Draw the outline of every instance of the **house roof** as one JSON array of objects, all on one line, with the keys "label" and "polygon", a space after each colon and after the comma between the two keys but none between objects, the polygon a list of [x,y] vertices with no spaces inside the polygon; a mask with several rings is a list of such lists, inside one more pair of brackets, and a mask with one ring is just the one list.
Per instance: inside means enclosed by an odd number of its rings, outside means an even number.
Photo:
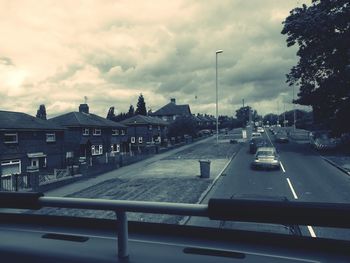
[{"label": "house roof", "polygon": [[19,112],[5,111],[0,111],[0,129],[2,129],[9,130],[7,129],[16,130],[64,130],[64,128],[48,120],[44,120],[24,113]]},{"label": "house roof", "polygon": [[154,116],[160,116],[185,115],[191,115],[191,113],[190,108],[188,104],[182,105],[177,105],[174,103],[170,102],[158,110],[151,114]]},{"label": "house roof", "polygon": [[53,122],[65,127],[99,127],[103,128],[107,127],[114,128],[126,128],[126,126],[121,124],[104,118],[94,114],[89,113],[77,112],[71,112],[49,119]]},{"label": "house roof", "polygon": [[157,125],[166,126],[170,123],[164,121],[159,118],[155,117],[140,115],[136,115],[134,116],[129,118],[122,121],[121,122],[122,124],[129,125],[142,124],[153,125]]}]

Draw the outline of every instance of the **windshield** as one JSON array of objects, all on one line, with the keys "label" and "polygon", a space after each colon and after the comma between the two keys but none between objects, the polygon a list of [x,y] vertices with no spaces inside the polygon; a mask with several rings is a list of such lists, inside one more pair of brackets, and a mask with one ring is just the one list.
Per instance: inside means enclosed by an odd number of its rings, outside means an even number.
[{"label": "windshield", "polygon": [[[276,1],[180,1],[55,1],[43,1],[38,5],[28,1],[1,1],[0,6],[1,19],[0,84],[0,180],[1,191],[39,191],[48,196],[203,204],[211,198],[240,199],[243,195],[256,200],[275,199],[297,202],[350,203],[350,198],[350,135],[349,116],[350,98],[349,1],[292,0]],[[222,228],[254,230],[292,234],[289,226],[219,222],[193,217],[129,213],[128,220]],[[19,211],[29,213],[115,218],[112,212],[46,208],[39,211]],[[350,239],[350,231],[300,225],[300,233],[305,236]],[[255,156],[278,156],[278,160],[264,161],[256,160]],[[334,137],[330,143],[322,132],[326,131]],[[276,151],[256,151],[263,145]]]}]

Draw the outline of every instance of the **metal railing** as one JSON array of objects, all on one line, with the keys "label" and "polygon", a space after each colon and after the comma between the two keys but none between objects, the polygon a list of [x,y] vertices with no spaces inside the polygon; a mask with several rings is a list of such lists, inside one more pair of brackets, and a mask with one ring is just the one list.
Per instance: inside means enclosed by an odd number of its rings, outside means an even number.
[{"label": "metal railing", "polygon": [[223,220],[266,223],[284,224],[305,225],[345,228],[350,228],[350,204],[346,203],[323,203],[301,202],[268,201],[250,200],[226,199],[210,199],[208,204],[195,204],[137,201],[92,199],[57,197],[45,197],[40,193],[16,193],[0,192],[0,208],[35,209],[46,207],[90,209],[97,210],[107,210],[114,211],[117,216],[118,250],[118,257],[123,258],[128,258],[128,229],[127,212],[138,212],[160,214],[182,215],[206,217],[213,220]]}]

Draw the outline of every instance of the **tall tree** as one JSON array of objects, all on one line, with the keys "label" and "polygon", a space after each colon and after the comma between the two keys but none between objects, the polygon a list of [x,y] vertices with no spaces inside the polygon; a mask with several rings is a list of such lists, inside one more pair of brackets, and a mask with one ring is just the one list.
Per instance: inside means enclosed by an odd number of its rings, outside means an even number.
[{"label": "tall tree", "polygon": [[47,120],[46,109],[44,104],[41,104],[39,107],[39,109],[37,111],[36,117],[44,120]]},{"label": "tall tree", "polygon": [[128,117],[131,117],[135,115],[135,111],[133,105],[130,105],[129,109],[127,115],[128,113]]},{"label": "tall tree", "polygon": [[135,114],[144,115],[146,116],[147,114],[146,106],[144,98],[142,94],[141,93],[138,99],[137,106],[135,113]]},{"label": "tall tree", "polygon": [[115,111],[114,113],[115,108],[113,107],[114,106],[110,107],[107,115],[107,119],[112,120],[116,119],[115,118]]},{"label": "tall tree", "polygon": [[257,111],[253,109],[249,106],[244,106],[246,107],[242,107],[237,110],[236,111],[236,118],[240,121],[242,125],[246,125],[246,124],[249,120],[249,115],[251,111],[251,115],[252,121],[253,121],[257,120],[258,116]]},{"label": "tall tree", "polygon": [[281,33],[287,35],[287,47],[298,45],[299,47],[297,54],[299,58],[297,65],[293,67],[287,77],[287,84],[300,86],[300,91],[295,102],[304,105],[310,105],[313,107],[314,119],[317,122],[326,122],[330,123],[330,119],[334,120],[333,127],[342,130],[350,130],[349,122],[343,122],[344,112],[350,112],[350,74],[349,70],[350,58],[350,50],[349,46],[350,40],[350,4],[349,0],[335,0],[329,1],[313,0],[310,6],[303,5],[302,7],[293,9],[290,14],[283,23],[284,27]]}]

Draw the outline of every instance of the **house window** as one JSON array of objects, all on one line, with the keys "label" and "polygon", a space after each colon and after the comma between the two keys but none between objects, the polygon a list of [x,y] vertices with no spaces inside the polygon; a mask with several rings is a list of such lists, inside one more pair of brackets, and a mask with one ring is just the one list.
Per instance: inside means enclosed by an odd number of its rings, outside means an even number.
[{"label": "house window", "polygon": [[160,125],[159,124],[157,128],[158,128],[159,131],[160,129]]},{"label": "house window", "polygon": [[143,141],[143,137],[139,137],[138,140],[139,143],[141,144]]},{"label": "house window", "polygon": [[46,136],[46,142],[55,142],[56,141],[55,134],[56,133],[47,133]]},{"label": "house window", "polygon": [[84,136],[89,135],[89,128],[83,128],[83,135],[86,135]]},{"label": "house window", "polygon": [[93,135],[97,136],[101,135],[101,129],[96,129],[96,127],[93,131]]},{"label": "house window", "polygon": [[176,116],[174,114],[173,119],[174,120],[176,120]]},{"label": "house window", "polygon": [[121,130],[121,135],[125,135],[126,134],[125,130]]},{"label": "house window", "polygon": [[152,125],[149,125],[149,130],[152,130]]},{"label": "house window", "polygon": [[8,176],[12,174],[20,174],[21,172],[21,161],[19,160],[9,160],[7,161],[2,161],[1,164],[1,170],[2,176]]},{"label": "house window", "polygon": [[162,120],[167,121],[168,120],[166,116],[164,116],[163,115]]},{"label": "house window", "polygon": [[18,143],[18,134],[16,133],[5,133],[4,136],[4,143],[9,144],[14,143]]},{"label": "house window", "polygon": [[91,153],[93,156],[98,155],[102,155],[103,153],[103,146],[101,145],[92,145],[91,148]]},{"label": "house window", "polygon": [[131,137],[131,143],[135,143],[135,137]]},{"label": "house window", "polygon": [[112,129],[112,135],[117,136],[115,135],[119,135],[119,130],[117,129]]}]

